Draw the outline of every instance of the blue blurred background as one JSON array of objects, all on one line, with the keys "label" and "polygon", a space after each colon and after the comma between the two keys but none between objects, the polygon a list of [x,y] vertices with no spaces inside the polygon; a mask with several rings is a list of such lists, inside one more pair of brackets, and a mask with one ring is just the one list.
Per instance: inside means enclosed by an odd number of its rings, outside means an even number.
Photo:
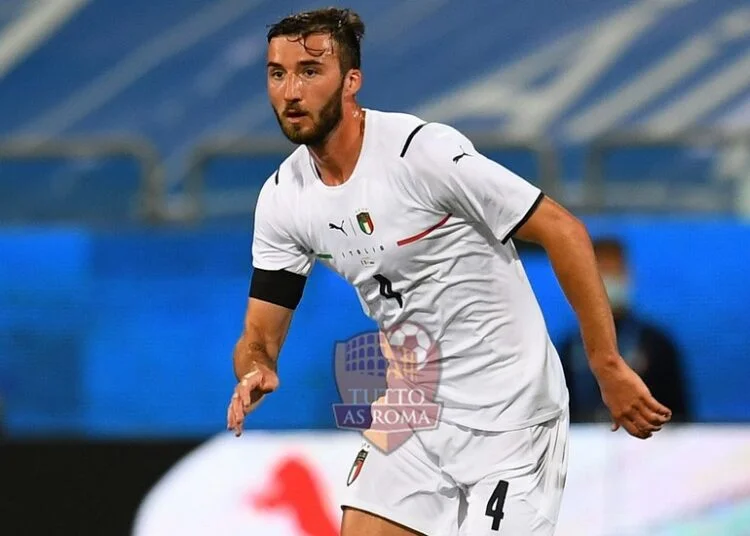
[{"label": "blue blurred background", "polygon": [[[280,359],[281,387],[247,421],[253,431],[237,441],[224,431],[226,406],[235,384],[231,353],[241,329],[250,280],[254,206],[260,186],[292,149],[279,132],[265,92],[266,31],[279,17],[322,5],[304,0],[1,0],[0,5],[0,439],[0,493],[2,534],[125,534],[140,506],[140,536],[172,534],[226,534],[313,535],[232,497],[249,486],[273,486],[280,467],[302,452],[304,468],[326,485],[323,499],[335,524],[349,456],[359,439],[335,430],[332,405],[339,401],[332,364],[335,343],[375,328],[344,279],[320,266],[315,266]],[[581,535],[703,534],[747,536],[750,516],[747,464],[750,427],[750,330],[746,315],[750,287],[750,5],[745,0],[329,0],[331,4],[354,8],[364,20],[362,105],[369,108],[409,112],[462,129],[483,152],[538,185],[584,220],[595,238],[617,238],[626,248],[632,283],[630,305],[640,319],[664,331],[672,339],[685,377],[661,378],[663,384],[683,383],[692,424],[673,425],[645,444],[606,431],[606,424],[574,424],[571,436],[571,468],[558,533]],[[559,348],[578,327],[542,250],[517,243],[552,336]],[[179,476],[148,490],[176,463]],[[188,464],[177,463],[196,447],[201,455]]]},{"label": "blue blurred background", "polygon": [[[264,66],[266,25],[287,14],[316,4],[283,0],[29,2],[5,0],[0,13],[0,389],[6,434],[12,437],[204,437],[223,428],[226,401],[233,387],[231,350],[240,331],[250,275],[253,208],[258,189],[288,152],[265,96]],[[750,6],[743,0],[644,2],[531,0],[527,1],[355,0],[348,2],[368,24],[363,49],[365,83],[360,100],[366,107],[411,112],[460,127],[489,155],[538,184],[581,216],[595,236],[618,236],[628,246],[635,284],[634,306],[651,321],[668,329],[683,355],[694,420],[712,422],[750,421],[749,334],[745,311],[750,295],[745,269],[750,261],[750,134]],[[353,291],[336,275],[316,266],[280,360],[282,388],[252,419],[251,428],[333,428],[331,404],[337,400],[332,361],[333,344],[375,326],[362,314]],[[576,324],[543,254],[529,248],[522,254],[554,339],[558,340]]]}]

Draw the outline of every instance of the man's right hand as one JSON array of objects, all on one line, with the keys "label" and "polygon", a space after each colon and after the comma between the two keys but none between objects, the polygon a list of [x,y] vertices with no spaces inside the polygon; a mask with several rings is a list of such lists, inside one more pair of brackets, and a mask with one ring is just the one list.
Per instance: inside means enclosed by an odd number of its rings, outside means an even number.
[{"label": "man's right hand", "polygon": [[275,372],[267,367],[257,363],[253,369],[242,377],[235,388],[227,412],[227,428],[234,431],[236,436],[241,436],[245,417],[257,407],[264,395],[278,389],[279,379]]}]

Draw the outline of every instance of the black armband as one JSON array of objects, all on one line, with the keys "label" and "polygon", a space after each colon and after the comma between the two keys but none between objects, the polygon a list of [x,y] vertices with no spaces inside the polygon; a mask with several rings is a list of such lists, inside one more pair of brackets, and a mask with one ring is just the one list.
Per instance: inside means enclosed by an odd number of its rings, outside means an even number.
[{"label": "black armband", "polygon": [[299,303],[301,299],[307,278],[305,276],[285,270],[274,270],[272,271],[255,268],[252,274],[249,296],[253,298],[268,302],[285,307],[289,309],[295,309]]}]

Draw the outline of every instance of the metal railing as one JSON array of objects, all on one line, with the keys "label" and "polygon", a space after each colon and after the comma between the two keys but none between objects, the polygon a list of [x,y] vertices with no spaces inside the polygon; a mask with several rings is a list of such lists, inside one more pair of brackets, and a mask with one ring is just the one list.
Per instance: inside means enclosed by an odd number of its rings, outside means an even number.
[{"label": "metal railing", "polygon": [[[634,130],[613,132],[596,138],[589,144],[586,159],[584,178],[584,204],[587,209],[599,211],[617,209],[664,212],[686,211],[693,212],[717,212],[750,215],[750,131],[729,132],[715,129],[697,128],[677,133],[648,130]],[[703,184],[691,184],[687,181],[669,183],[658,176],[642,180],[636,177],[618,191],[608,192],[616,184],[606,166],[606,159],[621,150],[646,149],[661,149],[682,150],[706,156],[713,151],[716,160],[713,165],[712,173],[702,175]]]},{"label": "metal railing", "polygon": [[[629,131],[613,132],[595,139],[587,147],[584,177],[579,198],[570,195],[570,184],[563,184],[561,166],[556,147],[544,138],[535,137],[523,138],[499,134],[477,133],[468,135],[478,150],[487,153],[510,151],[529,152],[537,172],[530,179],[551,196],[580,211],[596,211],[621,209],[658,212],[677,211],[715,212],[750,215],[750,131],[730,133],[703,128],[675,134],[651,131]],[[253,212],[259,185],[268,175],[248,177],[248,187],[243,190],[223,190],[213,185],[207,171],[211,163],[231,158],[254,159],[277,156],[280,163],[295,147],[283,138],[251,137],[206,140],[197,144],[189,155],[187,172],[180,184],[181,191],[167,194],[161,158],[152,144],[140,138],[96,138],[46,140],[24,139],[0,140],[0,163],[5,160],[82,159],[102,159],[125,156],[137,162],[139,171],[136,211],[132,220],[144,223],[197,223],[218,217],[247,216]],[[607,165],[608,157],[624,149],[663,148],[710,152],[715,159],[711,175],[699,184],[673,184],[674,190],[657,176],[617,185]]]},{"label": "metal railing", "polygon": [[151,143],[139,138],[114,138],[97,137],[91,138],[37,139],[33,138],[0,140],[0,161],[39,161],[47,159],[63,159],[67,160],[86,159],[101,159],[122,157],[131,158],[138,163],[139,172],[135,219],[152,223],[163,221],[166,213],[164,179],[160,155]]},{"label": "metal railing", "polygon": [[467,135],[479,152],[514,150],[526,150],[535,156],[539,171],[535,182],[546,194],[554,198],[559,198],[563,195],[563,191],[559,158],[555,147],[548,139],[541,137],[523,137],[507,135],[499,133],[478,133]]},{"label": "metal railing", "polygon": [[[189,159],[185,181],[185,193],[181,203],[171,204],[170,213],[174,219],[195,222],[201,221],[211,214],[226,215],[241,212],[252,212],[254,208],[254,199],[248,208],[246,203],[239,207],[234,203],[226,203],[223,208],[220,203],[209,203],[214,210],[208,211],[209,206],[205,175],[206,167],[213,161],[224,158],[276,156],[281,160],[292,152],[296,146],[283,139],[276,139],[265,137],[244,137],[238,138],[209,140],[199,143],[193,150]],[[256,182],[264,179],[267,177],[258,177]]]},{"label": "metal railing", "polygon": [[[200,221],[206,217],[227,215],[243,211],[242,207],[247,207],[246,213],[251,213],[255,207],[253,202],[249,207],[241,192],[236,192],[236,196],[223,196],[227,201],[223,208],[219,202],[209,200],[210,188],[207,188],[206,166],[213,161],[225,158],[272,156],[279,156],[280,160],[292,152],[296,146],[285,140],[254,137],[243,138],[210,140],[197,145],[191,153],[185,184],[185,194],[180,202],[171,205],[170,213],[174,219],[195,222]],[[542,190],[554,197],[560,196],[562,190],[560,179],[558,158],[554,146],[542,138],[522,138],[499,134],[480,134],[468,135],[479,152],[513,150],[528,151],[537,163],[538,175],[535,181]]]}]

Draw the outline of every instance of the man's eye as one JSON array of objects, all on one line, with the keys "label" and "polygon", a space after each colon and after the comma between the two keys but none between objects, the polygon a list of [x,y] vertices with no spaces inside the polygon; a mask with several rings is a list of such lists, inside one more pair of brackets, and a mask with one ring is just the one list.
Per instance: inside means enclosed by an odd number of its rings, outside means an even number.
[{"label": "man's eye", "polygon": [[317,73],[318,72],[314,69],[306,69],[304,72],[305,76],[310,77],[312,77],[316,75]]},{"label": "man's eye", "polygon": [[283,73],[280,71],[274,71],[271,73],[271,77],[274,79],[279,80],[282,78],[283,78]]}]

